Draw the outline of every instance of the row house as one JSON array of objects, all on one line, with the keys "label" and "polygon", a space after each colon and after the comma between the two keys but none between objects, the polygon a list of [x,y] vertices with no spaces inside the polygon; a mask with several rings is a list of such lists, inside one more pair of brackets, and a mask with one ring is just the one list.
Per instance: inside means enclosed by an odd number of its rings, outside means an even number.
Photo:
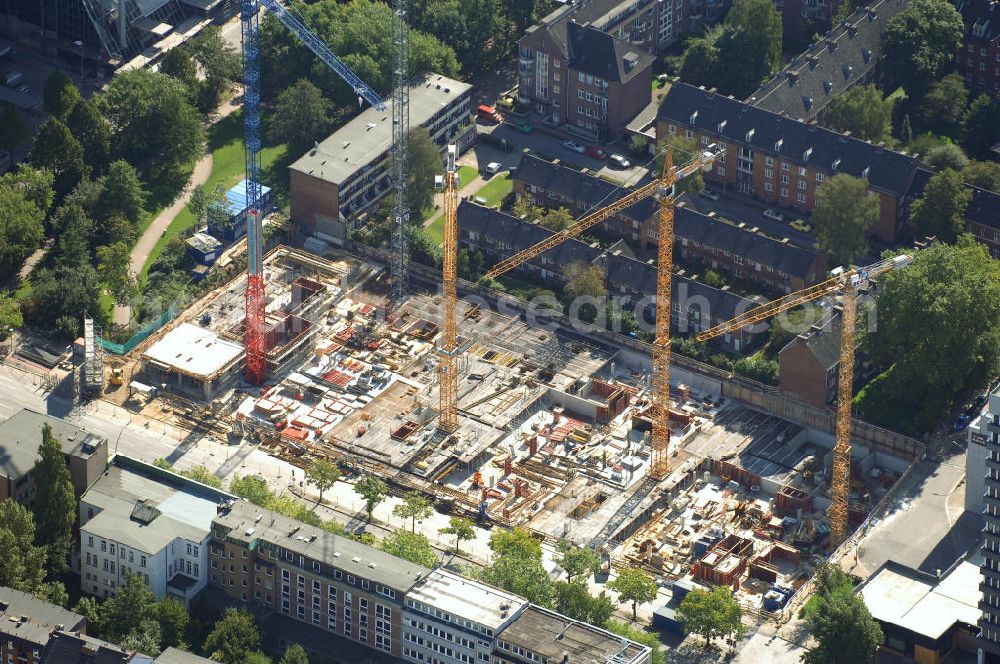
[{"label": "row house", "polygon": [[558,9],[539,25],[529,28],[519,42],[518,53],[519,88],[518,99],[522,106],[543,116],[545,121],[565,128],[570,132],[594,141],[622,136],[628,123],[652,100],[652,65],[654,57],[645,49],[617,38],[595,27],[572,18],[573,7],[568,5]]},{"label": "row house", "polygon": [[[605,284],[608,294],[626,310],[634,313],[640,325],[651,330],[656,316],[657,269],[655,265],[571,239],[523,265],[521,271],[560,289],[566,281],[563,272],[568,263],[579,262],[600,265],[605,268]],[[480,250],[491,260],[501,260],[550,236],[552,232],[537,225],[464,200],[458,207],[459,244],[471,251]],[[690,335],[737,316],[758,305],[756,301],[744,298],[726,290],[713,288],[678,274],[672,274],[671,327],[681,335]],[[758,344],[769,327],[765,322],[719,338],[718,344],[733,352],[741,352]]]},{"label": "row house", "polygon": [[1000,3],[996,0],[958,0],[956,7],[962,17],[964,25],[964,34],[954,61],[955,70],[963,76],[968,87],[975,91],[989,94],[995,97],[1000,95]]},{"label": "row house", "polygon": [[[972,235],[976,240],[985,245],[993,258],[1000,259],[1000,193],[990,191],[966,184],[966,189],[971,192],[970,202],[964,213],[965,225],[965,231]],[[922,167],[917,170],[907,197],[908,206],[921,197],[927,183],[934,173]]]},{"label": "row house", "polygon": [[705,174],[705,179],[766,202],[808,213],[816,206],[815,191],[828,178],[842,172],[866,181],[869,195],[877,197],[880,215],[870,233],[883,242],[893,243],[900,239],[906,221],[904,211],[905,198],[917,168],[915,161],[909,156],[820,127],[814,123],[806,123],[758,108],[709,90],[678,82],[669,91],[660,107],[656,127],[657,142],[661,143],[671,136],[684,136],[706,146],[712,143],[726,144],[726,154],[716,162],[714,170]]},{"label": "row house", "polygon": [[[878,0],[857,9],[799,55],[793,58],[784,68],[746,99],[748,104],[777,114],[806,121],[820,119],[833,97],[853,87],[877,82],[881,76],[882,50],[882,36],[890,20],[908,6],[908,0]],[[835,3],[824,0],[806,0],[802,4],[823,3],[819,6],[832,10]],[[790,0],[785,1],[786,10],[793,4]],[[829,23],[829,15],[822,21]],[[783,22],[787,30],[788,21]]]}]

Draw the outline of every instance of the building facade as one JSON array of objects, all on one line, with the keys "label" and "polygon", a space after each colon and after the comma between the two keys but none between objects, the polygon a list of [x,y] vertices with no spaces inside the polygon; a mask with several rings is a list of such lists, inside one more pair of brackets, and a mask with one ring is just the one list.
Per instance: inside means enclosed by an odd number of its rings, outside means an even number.
[{"label": "building facade", "polygon": [[969,480],[969,491],[975,490],[980,495],[967,497],[967,506],[978,507],[980,503],[985,524],[982,533],[982,550],[983,561],[980,569],[982,580],[980,587],[982,594],[979,638],[981,642],[980,661],[995,662],[1000,661],[1000,387],[989,395],[986,407],[981,415],[969,425],[970,440],[969,453],[970,462],[975,456],[981,459],[981,465],[970,463],[968,467],[969,473],[985,470],[982,482]]},{"label": "building facade", "polygon": [[651,647],[644,646],[592,625],[572,620],[552,611],[532,605],[524,611],[499,635],[492,662],[496,664],[574,664],[578,662],[600,662],[608,664],[647,664],[652,661]]},{"label": "building facade", "polygon": [[642,47],[620,39],[588,22],[577,21],[577,14],[600,4],[595,2],[578,9],[571,5],[561,7],[526,32],[518,44],[518,100],[523,107],[540,115],[548,122],[561,127],[588,140],[597,141],[622,136],[629,122],[651,101],[652,66],[653,56]]},{"label": "building facade", "polygon": [[114,594],[117,588],[126,583],[129,575],[139,575],[158,598],[170,596],[186,604],[208,583],[208,544],[212,519],[220,502],[231,498],[228,494],[148,464],[116,455],[103,476],[81,497],[79,505],[81,573],[81,588],[85,593],[103,597]]},{"label": "building facade", "polygon": [[[307,232],[342,244],[348,225],[365,220],[381,198],[390,191],[389,164],[392,135],[391,107],[383,111],[370,107],[311,149],[290,166],[290,200],[292,220]],[[461,153],[471,145],[475,135],[471,117],[471,85],[436,74],[425,74],[410,85],[410,115],[411,127],[426,127],[442,152],[449,143],[457,144]]]},{"label": "building facade", "polygon": [[403,599],[407,592],[431,570],[395,557],[349,539],[260,508],[241,499],[222,506],[212,524],[209,551],[211,584],[232,598],[342,637],[395,657],[401,657]]},{"label": "building facade", "polygon": [[1000,3],[996,0],[958,0],[956,8],[962,16],[965,29],[961,44],[954,60],[955,70],[963,76],[968,87],[975,91],[989,94],[995,97],[1000,96]]},{"label": "building facade", "polygon": [[79,498],[103,473],[108,461],[108,450],[107,441],[104,437],[85,430],[65,420],[27,409],[23,409],[0,424],[0,500],[10,498],[29,508],[33,503],[35,493],[34,470],[42,440],[42,428],[47,424],[56,438],[61,443],[73,485],[75,497]]},{"label": "building facade", "polygon": [[706,146],[713,143],[724,144],[727,152],[717,161],[713,172],[704,174],[705,179],[735,191],[781,207],[810,213],[816,204],[815,192],[827,178],[842,173],[867,181],[868,195],[878,197],[879,217],[870,233],[883,242],[894,243],[902,236],[907,222],[904,202],[917,169],[916,162],[909,156],[817,126],[757,108],[715,92],[677,82],[665,96],[659,112],[656,132],[658,145],[672,136],[684,136]]}]

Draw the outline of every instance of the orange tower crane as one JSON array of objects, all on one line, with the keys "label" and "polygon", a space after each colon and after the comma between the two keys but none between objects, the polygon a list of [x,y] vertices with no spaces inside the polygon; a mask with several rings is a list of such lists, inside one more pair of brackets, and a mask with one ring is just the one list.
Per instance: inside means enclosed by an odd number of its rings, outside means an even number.
[{"label": "orange tower crane", "polygon": [[839,267],[832,271],[830,279],[765,304],[699,334],[696,340],[704,341],[739,330],[814,300],[841,292],[842,313],[836,422],[836,441],[834,446],[831,478],[830,535],[832,544],[837,545],[846,538],[848,525],[848,506],[850,487],[851,446],[850,442],[851,410],[853,391],[853,372],[856,340],[855,327],[857,308],[857,293],[860,286],[883,273],[902,268],[913,260],[910,255],[901,255],[863,268],[846,269]]},{"label": "orange tower crane", "polygon": [[668,146],[661,177],[627,194],[610,205],[585,215],[568,227],[500,262],[487,273],[487,278],[492,279],[513,269],[651,195],[657,194],[659,202],[658,229],[658,258],[655,336],[652,361],[653,366],[652,381],[651,417],[652,425],[650,475],[657,480],[663,480],[670,471],[669,458],[670,431],[669,426],[670,346],[670,314],[674,225],[675,184],[679,180],[699,170],[710,170],[714,161],[724,154],[724,148],[713,144],[680,168],[674,168],[672,150]]},{"label": "orange tower crane", "polygon": [[458,243],[457,212],[458,201],[456,163],[457,149],[455,145],[447,145],[447,163],[443,186],[444,192],[443,287],[444,312],[443,319],[444,326],[441,344],[438,350],[439,406],[439,430],[450,433],[458,429],[457,404],[458,400],[457,331],[456,311],[457,307],[457,247]]}]

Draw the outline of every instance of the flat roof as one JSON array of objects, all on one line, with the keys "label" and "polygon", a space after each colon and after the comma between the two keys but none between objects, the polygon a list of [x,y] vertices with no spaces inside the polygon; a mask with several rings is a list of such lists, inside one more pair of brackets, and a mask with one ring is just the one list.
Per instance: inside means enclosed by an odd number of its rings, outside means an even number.
[{"label": "flat roof", "polygon": [[474,580],[463,577],[438,567],[408,593],[408,598],[457,616],[462,617],[495,630],[507,622],[522,609],[528,605],[528,601],[518,596]]},{"label": "flat roof", "polygon": [[890,561],[865,583],[859,592],[873,617],[882,622],[892,624],[934,640],[938,639],[957,622],[976,626],[981,614],[978,604],[982,596],[979,586],[981,579],[979,564],[968,559],[957,564],[949,574],[940,580],[933,576]]},{"label": "flat roof", "polygon": [[[353,119],[310,150],[291,165],[290,169],[339,185],[390,148],[392,137],[392,103],[390,99],[384,112],[370,106]],[[430,73],[419,78],[410,86],[410,120],[413,127],[424,125],[442,108],[454,102],[471,89],[471,85],[438,74]]]},{"label": "flat roof", "polygon": [[166,334],[143,354],[143,358],[199,378],[207,378],[217,373],[244,354],[243,347],[220,337],[213,331],[190,323],[183,323]]},{"label": "flat roof", "polygon": [[[240,214],[247,209],[247,180],[243,179],[233,187],[226,192],[227,204],[227,212],[232,216]],[[261,184],[260,187],[260,198],[263,199],[271,192],[271,188]]]},{"label": "flat roof", "polygon": [[80,501],[101,510],[80,527],[89,534],[119,542],[138,550],[155,553],[177,538],[199,543],[207,537],[219,503],[231,495],[162,469],[124,457],[116,456],[106,472],[82,497]]},{"label": "flat roof", "polygon": [[87,431],[68,421],[28,409],[22,409],[6,420],[0,423],[0,473],[9,478],[18,478],[24,476],[34,468],[42,440],[42,430],[45,423],[50,426],[54,435],[62,444],[64,453],[84,458],[90,456],[100,444],[106,442],[104,437]]},{"label": "flat roof", "polygon": [[209,664],[212,660],[188,652],[169,647],[154,659],[154,664]]},{"label": "flat roof", "polygon": [[566,654],[569,662],[612,661],[610,658],[617,656],[613,661],[624,664],[644,660],[650,651],[649,647],[634,642],[607,631],[585,623],[574,621],[557,613],[531,605],[509,626],[497,636],[500,640],[517,645],[546,658],[551,662],[561,662]]},{"label": "flat roof", "polygon": [[405,592],[430,573],[431,569],[410,562],[361,543],[262,508],[242,499],[236,499],[230,510],[215,517],[214,522],[230,530],[227,540],[246,544],[266,542],[363,578]]}]

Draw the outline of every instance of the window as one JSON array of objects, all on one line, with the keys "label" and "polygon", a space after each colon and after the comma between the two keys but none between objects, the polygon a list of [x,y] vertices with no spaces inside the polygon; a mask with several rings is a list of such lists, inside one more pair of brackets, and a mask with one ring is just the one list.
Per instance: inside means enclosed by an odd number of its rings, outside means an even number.
[{"label": "window", "polygon": [[716,169],[716,173],[718,176],[725,177],[726,173],[726,171],[725,167],[721,166],[717,166]]},{"label": "window", "polygon": [[585,94],[583,90],[579,88],[578,93],[578,98],[582,100],[585,98]]},{"label": "window", "polygon": [[798,174],[801,178],[806,176],[806,168],[800,166],[798,169]]},{"label": "window", "polygon": [[703,145],[707,145],[709,144],[709,140],[708,136],[702,136],[701,139],[701,144]]},{"label": "window", "polygon": [[799,193],[797,197],[798,202],[801,203],[805,203],[806,201],[806,195],[801,193]]},{"label": "window", "polygon": [[692,130],[688,129],[685,132],[686,138],[690,138],[689,139],[694,137],[694,133]]},{"label": "window", "polygon": [[764,172],[765,178],[773,178],[773,170],[769,168],[766,168]]},{"label": "window", "polygon": [[768,166],[772,166],[774,162],[774,161],[772,157],[765,157],[765,165]]},{"label": "window", "polygon": [[107,550],[107,544],[106,540],[101,540],[101,544],[100,547],[102,552],[106,552]]},{"label": "window", "polygon": [[94,540],[93,536],[88,536],[88,547],[93,548],[94,546]]},{"label": "window", "polygon": [[774,190],[773,184],[769,182],[765,182],[764,185],[764,190],[767,192],[773,192]]},{"label": "window", "polygon": [[785,162],[783,162],[782,165],[782,171],[787,172],[789,169],[789,164]]},{"label": "window", "polygon": [[782,187],[780,191],[780,196],[783,197],[787,198],[788,196],[788,191],[787,187]]},{"label": "window", "polygon": [[821,183],[823,182],[825,178],[823,174],[821,173],[816,173],[815,175],[815,179],[817,183]]},{"label": "window", "polygon": [[192,546],[189,542],[186,546],[186,551],[188,556],[194,555],[192,553]]},{"label": "window", "polygon": [[368,609],[368,601],[366,598],[362,597],[360,598],[359,599],[359,609],[362,611],[367,611]]},{"label": "window", "polygon": [[781,178],[781,183],[784,184],[788,184],[790,180],[788,175],[782,175]]},{"label": "window", "polygon": [[334,572],[334,576],[335,580],[342,580],[343,578],[343,573],[339,570],[335,570]]},{"label": "window", "polygon": [[578,72],[578,80],[579,82],[583,82],[585,81],[585,77],[583,73],[584,72]]},{"label": "window", "polygon": [[801,179],[797,181],[797,188],[800,190],[805,190],[806,188],[806,181]]}]

